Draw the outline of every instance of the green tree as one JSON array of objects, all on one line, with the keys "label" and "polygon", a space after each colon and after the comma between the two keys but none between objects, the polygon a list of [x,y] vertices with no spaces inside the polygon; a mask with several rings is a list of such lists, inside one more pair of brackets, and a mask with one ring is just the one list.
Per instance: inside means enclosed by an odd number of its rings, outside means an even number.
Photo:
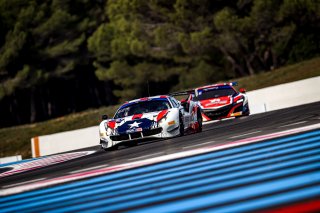
[{"label": "green tree", "polygon": [[[28,1],[18,0],[0,0],[1,31],[6,35],[0,38],[0,78],[1,85],[0,90],[0,101],[6,97],[11,97],[20,91],[28,91],[30,98],[30,121],[34,122],[37,117],[36,105],[40,105],[51,107],[52,102],[46,103],[36,94],[45,87],[46,83],[55,79],[76,79],[81,73],[82,67],[88,67],[91,62],[88,52],[86,48],[87,39],[104,18],[101,14],[103,13],[102,3],[99,1],[94,2],[83,0],[52,0],[44,1],[32,0]],[[49,113],[49,115],[51,110],[47,109]]]}]

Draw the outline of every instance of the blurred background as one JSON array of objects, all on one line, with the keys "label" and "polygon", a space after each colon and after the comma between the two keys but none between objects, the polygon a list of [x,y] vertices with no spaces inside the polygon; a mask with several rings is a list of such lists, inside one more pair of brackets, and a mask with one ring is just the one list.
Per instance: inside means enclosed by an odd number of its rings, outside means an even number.
[{"label": "blurred background", "polygon": [[72,113],[103,106],[114,105],[126,100],[139,97],[151,95],[162,94],[202,85],[271,71],[280,67],[313,58],[320,55],[320,4],[318,0],[145,0],[0,0],[0,128],[43,121]]}]

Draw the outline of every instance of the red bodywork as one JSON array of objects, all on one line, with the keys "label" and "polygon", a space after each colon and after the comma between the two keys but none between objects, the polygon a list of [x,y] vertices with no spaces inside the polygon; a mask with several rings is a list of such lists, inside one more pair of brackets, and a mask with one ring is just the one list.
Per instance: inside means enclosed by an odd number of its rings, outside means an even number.
[{"label": "red bodywork", "polygon": [[[245,98],[243,94],[238,92],[233,88],[231,84],[226,83],[222,84],[218,84],[201,87],[194,90],[197,92],[202,93],[208,91],[217,89],[218,91],[221,88],[234,90],[234,94],[232,95],[221,96],[216,98],[210,98],[202,100],[198,102],[202,110],[202,116],[204,121],[219,120],[225,118],[233,117],[242,116],[244,112],[244,100]],[[244,88],[240,90],[245,92]]]}]

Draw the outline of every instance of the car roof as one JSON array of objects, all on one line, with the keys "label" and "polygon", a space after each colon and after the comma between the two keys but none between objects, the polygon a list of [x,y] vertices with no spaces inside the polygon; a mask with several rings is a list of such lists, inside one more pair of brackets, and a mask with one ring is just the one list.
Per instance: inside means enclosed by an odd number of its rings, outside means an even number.
[{"label": "car roof", "polygon": [[237,82],[233,82],[231,83],[222,83],[210,85],[199,87],[195,89],[195,96],[196,96],[200,95],[203,91],[207,91],[221,89],[233,89],[236,93],[237,91],[233,86],[237,85]]},{"label": "car roof", "polygon": [[232,85],[234,84],[230,83],[218,83],[220,84],[215,84],[203,86],[197,88],[194,90],[200,90],[210,88],[217,87],[221,87],[221,88],[225,87],[229,88],[233,88]]},{"label": "car roof", "polygon": [[156,96],[145,97],[137,99],[136,99],[129,101],[125,102],[122,106],[119,107],[122,108],[124,107],[132,104],[135,103],[143,102],[153,100],[168,100],[169,96],[167,95],[160,95]]},{"label": "car roof", "polygon": [[150,100],[159,99],[166,99],[170,96],[164,95],[159,95],[157,96],[144,97],[142,98],[136,99],[126,102],[128,103],[137,102],[141,102]]}]

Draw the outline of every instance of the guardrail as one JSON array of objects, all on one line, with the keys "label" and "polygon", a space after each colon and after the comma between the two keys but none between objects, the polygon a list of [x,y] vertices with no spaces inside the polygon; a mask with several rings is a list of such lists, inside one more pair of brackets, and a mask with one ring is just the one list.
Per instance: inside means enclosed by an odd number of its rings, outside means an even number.
[{"label": "guardrail", "polygon": [[15,155],[17,156],[12,156],[0,158],[0,164],[10,163],[18,161],[21,161],[22,160],[22,156],[20,155]]},{"label": "guardrail", "polygon": [[[248,92],[247,93],[249,100],[249,106],[252,114],[261,113],[269,111],[291,107],[314,102],[320,101],[320,76],[312,78],[270,87]],[[31,139],[33,157],[37,157],[69,151],[89,147],[94,146],[99,144],[99,139],[98,124],[97,126],[76,130],[59,133],[43,136],[35,137]]]},{"label": "guardrail", "polygon": [[90,127],[77,130],[69,131],[48,135],[42,136],[38,136],[31,139],[32,151],[32,156],[35,157],[43,156],[53,154],[74,150],[80,149],[88,147],[95,146],[99,144],[99,138],[98,125],[96,126]]},{"label": "guardrail", "polygon": [[320,101],[320,76],[316,77],[298,81],[279,85],[252,91],[247,93],[249,101],[249,106],[252,114],[281,109]]}]

